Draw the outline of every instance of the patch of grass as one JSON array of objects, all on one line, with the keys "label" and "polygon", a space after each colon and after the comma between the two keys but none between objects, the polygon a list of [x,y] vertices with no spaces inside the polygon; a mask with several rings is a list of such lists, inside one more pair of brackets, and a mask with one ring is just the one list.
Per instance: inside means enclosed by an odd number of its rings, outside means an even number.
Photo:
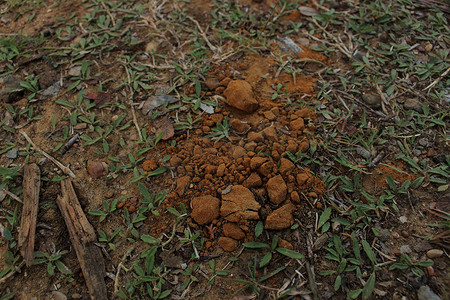
[{"label": "patch of grass", "polygon": [[231,126],[229,122],[228,121],[228,116],[226,116],[223,120],[218,122],[215,127],[211,129],[213,131],[205,136],[210,138],[216,142],[222,139],[222,138],[226,138],[231,141],[230,136],[230,132]]}]

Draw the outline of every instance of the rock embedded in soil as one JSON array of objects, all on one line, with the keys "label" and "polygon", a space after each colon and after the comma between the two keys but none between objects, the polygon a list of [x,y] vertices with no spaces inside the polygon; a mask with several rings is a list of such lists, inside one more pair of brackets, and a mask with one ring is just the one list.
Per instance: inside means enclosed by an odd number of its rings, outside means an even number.
[{"label": "rock embedded in soil", "polygon": [[407,254],[412,253],[412,251],[409,245],[402,245],[399,250],[400,250],[400,253],[403,254]]},{"label": "rock embedded in soil", "polygon": [[270,127],[268,127],[263,130],[263,134],[268,140],[276,142],[277,140],[278,142],[278,135],[275,128],[272,126]]},{"label": "rock embedded in soil", "polygon": [[295,169],[295,165],[290,160],[283,158],[281,158],[280,161],[280,165],[278,169],[281,174],[286,175],[290,172],[291,172]]},{"label": "rock embedded in soil", "polygon": [[97,179],[103,176],[107,171],[107,165],[101,162],[88,160],[86,163],[86,167],[87,171],[89,174],[93,179]]},{"label": "rock embedded in soil", "polygon": [[237,132],[241,134],[246,132],[250,129],[250,125],[249,124],[238,119],[233,119],[230,123],[231,127]]},{"label": "rock embedded in soil", "polygon": [[427,257],[431,259],[441,257],[443,254],[444,253],[443,250],[437,249],[432,249],[428,251],[427,250],[426,256],[427,254]]},{"label": "rock embedded in soil", "polygon": [[260,133],[255,132],[251,131],[252,132],[249,132],[247,136],[249,141],[250,142],[254,142],[258,143],[259,142],[263,142],[264,140],[264,136]]},{"label": "rock embedded in soil", "polygon": [[242,157],[245,156],[247,151],[242,147],[240,146],[235,146],[233,147],[233,151],[232,155],[234,159],[237,159]]},{"label": "rock embedded in soil", "polygon": [[300,199],[299,195],[297,191],[292,191],[294,192],[291,192],[290,198],[293,202],[298,203],[300,203]]},{"label": "rock embedded in soil", "polygon": [[226,169],[226,167],[224,163],[223,163],[218,166],[216,175],[219,177],[223,177],[225,173]]},{"label": "rock embedded in soil", "polygon": [[302,131],[306,128],[305,127],[304,119],[300,117],[294,120],[289,123],[289,129],[293,131]]},{"label": "rock embedded in soil", "polygon": [[437,294],[432,291],[428,285],[425,285],[420,287],[417,293],[417,296],[418,300],[441,300],[441,299]]},{"label": "rock embedded in soil", "polygon": [[206,78],[205,83],[206,87],[211,91],[214,90],[219,86],[220,82],[217,78],[216,78],[208,77],[210,78]]},{"label": "rock embedded in soil", "polygon": [[258,173],[259,174],[264,177],[264,178],[269,176],[269,175],[272,171],[275,166],[275,164],[271,161],[270,160],[260,166],[257,171]]},{"label": "rock embedded in soil", "polygon": [[381,98],[379,95],[369,94],[365,94],[362,96],[362,100],[369,106],[374,109],[379,109],[381,106],[382,99]]},{"label": "rock embedded in soil", "polygon": [[258,212],[261,206],[255,199],[254,195],[250,190],[245,187],[241,185],[236,185],[232,187],[230,192],[222,195],[222,205],[220,209],[221,215],[227,220],[231,222],[238,222],[242,220],[258,220],[259,218]]},{"label": "rock embedded in soil", "polygon": [[188,176],[181,176],[183,177],[179,177],[176,182],[176,191],[179,196],[182,196],[186,191],[191,181],[191,178]]},{"label": "rock embedded in soil", "polygon": [[248,188],[255,188],[261,186],[262,182],[262,180],[260,176],[256,173],[251,173],[249,177],[244,181],[243,185]]},{"label": "rock embedded in soil", "polygon": [[267,192],[269,196],[269,200],[273,203],[278,205],[279,204],[283,202],[286,198],[287,192],[287,186],[282,176],[281,175],[277,175],[277,176],[270,178],[267,183]]},{"label": "rock embedded in soil", "polygon": [[202,225],[210,223],[215,219],[219,217],[220,207],[220,200],[210,195],[205,195],[207,196],[202,196],[193,198],[192,203],[192,211],[191,216],[194,220],[198,224]]},{"label": "rock embedded in soil", "polygon": [[267,216],[265,224],[265,229],[279,230],[288,228],[293,225],[294,221],[294,219],[292,213],[296,208],[294,207],[296,206],[291,203],[289,203],[274,211],[270,214]]},{"label": "rock embedded in soil", "polygon": [[18,101],[22,97],[24,93],[23,89],[20,84],[21,80],[11,75],[7,75],[3,80],[0,91],[0,101],[3,101],[7,103],[10,103]]},{"label": "rock embedded in soil", "polygon": [[237,224],[233,223],[227,223],[222,226],[223,234],[228,237],[232,238],[236,240],[241,240],[245,238],[245,234],[243,231]]},{"label": "rock embedded in soil", "polygon": [[250,162],[250,166],[251,170],[257,170],[258,168],[269,160],[268,158],[257,156],[256,156],[252,158]]},{"label": "rock embedded in soil", "polygon": [[229,83],[227,87],[223,92],[226,98],[226,103],[231,106],[248,113],[252,113],[257,109],[259,105],[256,99],[255,99],[251,85],[247,82],[243,80],[234,80]]},{"label": "rock embedded in soil", "polygon": [[220,237],[218,241],[218,245],[225,251],[227,252],[231,252],[235,250],[238,246],[238,242],[235,240],[231,238],[227,237]]},{"label": "rock embedded in soil", "polygon": [[412,110],[413,110],[419,113],[423,113],[422,104],[419,100],[420,99],[414,98],[410,98],[406,100],[403,105],[405,109]]},{"label": "rock embedded in soil", "polygon": [[6,157],[10,159],[14,159],[18,157],[18,148],[14,148],[12,149],[11,149],[7,152],[5,154]]}]

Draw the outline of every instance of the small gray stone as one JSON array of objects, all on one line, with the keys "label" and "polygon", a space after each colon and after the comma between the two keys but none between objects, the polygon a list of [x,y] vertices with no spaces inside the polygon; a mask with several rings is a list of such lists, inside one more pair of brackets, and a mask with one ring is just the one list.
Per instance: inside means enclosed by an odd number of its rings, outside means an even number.
[{"label": "small gray stone", "polygon": [[402,245],[400,248],[400,252],[403,254],[408,254],[412,252],[412,251],[409,245]]},{"label": "small gray stone", "polygon": [[206,78],[205,82],[204,82],[207,88],[211,91],[216,89],[219,85],[220,81],[216,78],[208,77],[210,78]]},{"label": "small gray stone", "polygon": [[297,40],[300,45],[300,46],[307,47],[308,47],[310,43],[309,39],[305,38],[301,38],[297,39]]},{"label": "small gray stone", "polygon": [[368,105],[372,108],[377,109],[381,107],[382,98],[378,95],[369,94],[365,94],[362,96],[362,100]]},{"label": "small gray stone", "polygon": [[18,154],[18,148],[13,148],[11,149],[7,152],[6,152],[5,156],[10,159],[14,159],[17,158]]},{"label": "small gray stone", "polygon": [[424,147],[428,145],[428,139],[426,138],[420,138],[418,141],[419,145],[423,146]]},{"label": "small gray stone", "polygon": [[441,300],[441,298],[431,290],[429,286],[425,285],[420,287],[417,293],[418,300]]},{"label": "small gray stone", "polygon": [[431,259],[441,257],[443,254],[443,250],[437,249],[432,249],[428,251],[427,250],[427,254],[426,252],[427,257]]},{"label": "small gray stone", "polygon": [[423,240],[416,243],[414,243],[413,249],[417,252],[424,252],[429,250],[433,248],[432,247],[431,245],[428,241],[424,240]]},{"label": "small gray stone", "polygon": [[174,103],[178,101],[178,99],[168,95],[164,95],[162,96],[153,96],[149,97],[146,101],[142,103],[139,107],[143,112],[146,115],[154,109],[166,103],[170,104]]},{"label": "small gray stone", "polygon": [[422,104],[417,98],[410,98],[405,101],[403,105],[405,109],[412,110],[413,110],[419,113],[423,113]]},{"label": "small gray stone", "polygon": [[60,90],[60,83],[58,82],[56,82],[50,86],[42,92],[41,93],[42,96],[49,97],[54,96],[58,94]]},{"label": "small gray stone", "polygon": [[81,75],[81,66],[75,66],[71,68],[68,73],[69,76],[76,77]]},{"label": "small gray stone", "polygon": [[0,204],[6,197],[6,193],[2,190],[0,190]]},{"label": "small gray stone", "polygon": [[379,231],[379,235],[378,237],[381,241],[385,242],[389,240],[391,235],[389,230],[387,229],[382,229]]},{"label": "small gray stone", "polygon": [[23,89],[20,84],[21,80],[11,75],[9,75],[4,78],[2,83],[2,87],[0,91],[0,100],[3,100],[8,103],[14,102],[20,100],[20,98],[24,93]]},{"label": "small gray stone", "polygon": [[53,299],[58,300],[67,300],[67,296],[64,294],[58,291],[52,291],[52,293]]}]

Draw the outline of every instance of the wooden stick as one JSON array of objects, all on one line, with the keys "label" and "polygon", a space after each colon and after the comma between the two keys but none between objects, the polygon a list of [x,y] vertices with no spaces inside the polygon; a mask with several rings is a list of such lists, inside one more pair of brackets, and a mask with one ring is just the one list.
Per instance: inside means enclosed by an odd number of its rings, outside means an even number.
[{"label": "wooden stick", "polygon": [[102,256],[101,251],[98,247],[93,244],[96,242],[96,235],[94,229],[87,219],[80,205],[70,179],[61,180],[62,197],[57,197],[57,203],[68,229],[71,242],[80,264],[91,298],[97,300],[108,300],[106,286],[104,279],[106,275],[104,260]]},{"label": "wooden stick", "polygon": [[23,257],[27,267],[31,266],[33,261],[35,237],[36,225],[39,201],[40,181],[40,168],[35,164],[31,164],[29,165],[25,165],[24,169],[23,190],[23,207],[18,242],[18,246]]}]

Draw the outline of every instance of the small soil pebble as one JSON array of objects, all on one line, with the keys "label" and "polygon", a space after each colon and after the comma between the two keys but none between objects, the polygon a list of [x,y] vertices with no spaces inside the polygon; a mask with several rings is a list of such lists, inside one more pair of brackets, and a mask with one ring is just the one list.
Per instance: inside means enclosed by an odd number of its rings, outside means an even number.
[{"label": "small soil pebble", "polygon": [[210,223],[215,219],[219,217],[219,211],[220,201],[216,198],[209,195],[205,196],[197,197],[192,200],[192,205],[193,209],[191,215],[195,222],[201,225]]},{"label": "small soil pebble", "polygon": [[218,241],[218,245],[225,251],[227,252],[231,252],[235,250],[238,246],[238,242],[235,240],[231,238],[227,237],[220,237]]},{"label": "small soil pebble", "polygon": [[431,259],[441,257],[443,255],[443,251],[439,249],[432,249],[428,251],[427,250],[426,256],[427,254],[427,257]]}]

